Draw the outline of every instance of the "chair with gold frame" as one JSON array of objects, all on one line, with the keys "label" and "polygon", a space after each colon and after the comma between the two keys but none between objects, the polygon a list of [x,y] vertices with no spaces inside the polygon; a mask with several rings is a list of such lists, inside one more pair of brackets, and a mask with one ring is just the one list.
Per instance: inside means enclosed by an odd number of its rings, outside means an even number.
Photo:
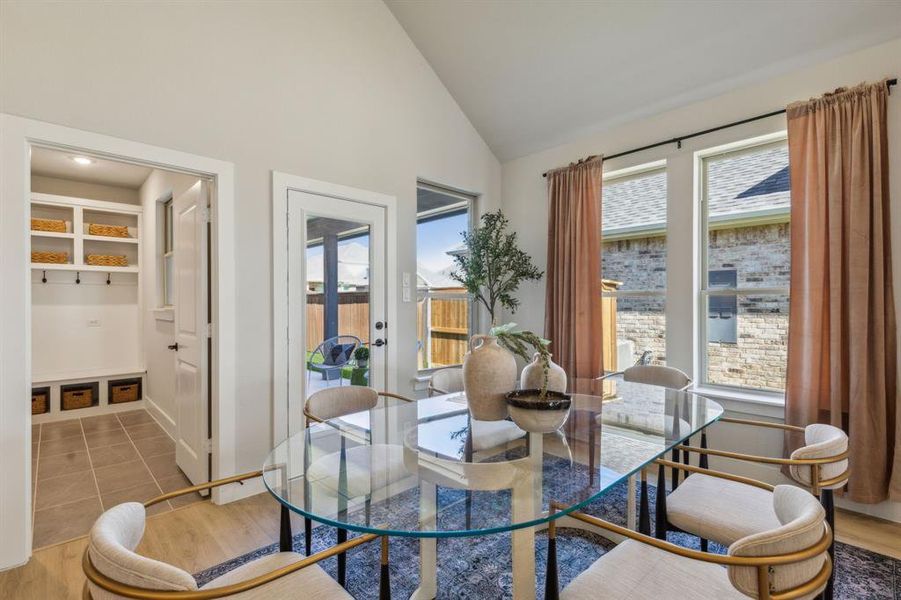
[{"label": "chair with gold frame", "polygon": [[[680,484],[677,476],[673,480],[673,491],[667,496],[663,491],[662,474],[658,473],[657,516],[657,536],[664,540],[666,531],[680,531],[700,536],[702,550],[706,549],[708,538],[727,546],[739,538],[764,529],[775,524],[775,515],[770,506],[769,494],[753,487],[737,482],[716,480],[702,473],[689,476]],[[709,456],[768,464],[788,466],[791,476],[798,484],[811,490],[813,496],[819,496],[826,513],[826,522],[834,530],[834,506],[833,491],[844,486],[849,478],[848,457],[848,437],[840,428],[823,424],[811,424],[806,427],[722,417],[719,422],[778,429],[803,434],[806,445],[794,451],[789,459],[744,454],[708,448],[706,430],[701,432],[701,447],[683,445],[676,447],[683,452],[683,460],[687,464],[691,452],[698,453],[700,468],[707,468]],[[833,581],[831,577],[825,592],[826,600],[831,599]],[[834,561],[834,544],[828,550]],[[737,514],[744,515],[740,520],[732,519]]]},{"label": "chair with gold frame", "polygon": [[427,392],[429,397],[452,393],[464,391],[463,376],[463,371],[461,367],[449,367],[436,370],[431,375],[428,385]]},{"label": "chair with gold frame", "polygon": [[[801,488],[781,484],[773,489],[772,505],[779,518],[778,527],[736,540],[726,556],[697,551],[663,541],[579,512],[572,512],[569,516],[587,524],[627,538],[581,573],[560,594],[556,568],[556,526],[554,520],[549,523],[548,565],[545,594],[546,599],[581,600],[591,598],[642,600],[683,597],[695,600],[736,600],[749,597],[770,600],[813,599],[826,587],[832,568],[828,550],[832,538],[831,528],[824,522],[824,510],[813,496]],[[564,507],[552,503],[552,512]]]},{"label": "chair with gold frame", "polygon": [[99,517],[91,531],[83,559],[83,569],[87,579],[82,594],[83,600],[210,600],[220,598],[233,598],[237,600],[260,600],[296,597],[300,594],[325,600],[347,600],[353,598],[316,564],[325,559],[380,538],[381,542],[381,574],[379,586],[379,600],[391,600],[388,561],[388,538],[371,534],[359,536],[309,557],[284,551],[263,556],[222,575],[200,587],[189,573],[172,565],[142,556],[134,552],[144,533],[146,508],[175,497],[261,476],[263,471],[256,471],[164,494],[144,503],[130,502],[114,506]]},{"label": "chair with gold frame", "polygon": [[[406,477],[408,473],[403,462],[403,447],[394,445],[369,443],[348,448],[346,437],[342,434],[339,451],[314,459],[309,445],[304,453],[305,471],[309,473],[319,469],[322,473],[322,480],[335,476],[335,464],[340,469],[345,468],[348,463],[362,464],[368,462],[377,465],[385,475],[383,484],[393,483],[389,478],[393,476]],[[306,418],[306,426],[377,408],[381,397],[410,403],[415,400],[396,394],[364,386],[346,386],[335,388],[326,388],[313,393],[306,400],[303,411]],[[340,483],[345,490],[338,499],[339,504],[345,504],[348,497],[364,496],[365,520],[369,522],[371,481],[358,481],[349,475]],[[310,557],[312,541],[312,519],[304,517],[305,553]],[[343,586],[346,580],[346,553],[342,552],[338,554],[338,582]],[[347,530],[338,528],[337,533],[337,543],[341,546],[347,539]],[[304,486],[305,504],[310,503],[310,489]],[[283,509],[283,527],[287,514]]]}]

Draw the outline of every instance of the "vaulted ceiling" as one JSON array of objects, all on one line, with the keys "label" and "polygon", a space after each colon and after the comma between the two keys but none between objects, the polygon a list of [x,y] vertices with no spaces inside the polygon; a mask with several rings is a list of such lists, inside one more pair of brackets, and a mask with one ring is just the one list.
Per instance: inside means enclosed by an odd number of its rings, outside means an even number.
[{"label": "vaulted ceiling", "polygon": [[430,0],[384,0],[499,159],[503,161],[528,154],[616,124],[680,106],[860,48],[901,37],[901,0],[873,1],[795,0],[788,2],[764,1],[642,1]]}]

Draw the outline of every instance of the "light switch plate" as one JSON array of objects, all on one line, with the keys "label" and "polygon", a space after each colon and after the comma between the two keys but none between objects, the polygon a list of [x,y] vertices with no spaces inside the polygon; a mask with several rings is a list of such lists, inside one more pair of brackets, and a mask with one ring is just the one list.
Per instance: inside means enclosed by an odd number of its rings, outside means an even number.
[{"label": "light switch plate", "polygon": [[411,298],[412,296],[410,287],[406,286],[403,289],[403,302],[411,302]]},{"label": "light switch plate", "polygon": [[412,278],[410,272],[404,272],[402,276],[402,283],[403,287],[408,288],[411,286],[411,282]]}]

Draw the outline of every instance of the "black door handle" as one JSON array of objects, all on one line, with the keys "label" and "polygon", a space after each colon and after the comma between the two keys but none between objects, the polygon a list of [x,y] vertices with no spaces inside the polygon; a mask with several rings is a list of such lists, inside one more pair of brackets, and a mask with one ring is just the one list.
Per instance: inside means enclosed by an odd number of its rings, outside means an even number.
[{"label": "black door handle", "polygon": [[177,342],[175,343],[167,346],[168,349],[178,351],[179,347],[178,343]]},{"label": "black door handle", "polygon": [[377,339],[372,343],[377,347],[381,347],[385,345],[387,345],[387,341],[382,339]]}]

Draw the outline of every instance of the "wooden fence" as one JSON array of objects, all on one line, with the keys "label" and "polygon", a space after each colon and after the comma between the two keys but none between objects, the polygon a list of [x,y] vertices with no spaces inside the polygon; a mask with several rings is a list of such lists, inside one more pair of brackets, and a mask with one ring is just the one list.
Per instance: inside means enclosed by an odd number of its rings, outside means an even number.
[{"label": "wooden fence", "polygon": [[[469,299],[464,295],[466,291],[462,289],[444,289],[437,291],[430,291],[427,296],[418,300],[417,307],[418,325],[417,329],[418,339],[421,343],[418,352],[418,367],[422,369],[461,364],[468,347],[469,333]],[[445,294],[458,294],[462,297],[446,297]],[[427,323],[430,331],[426,331]]]},{"label": "wooden fence", "polygon": [[[418,350],[418,368],[422,369],[461,364],[468,347],[469,335],[469,300],[465,297],[447,297],[465,292],[461,289],[447,289],[432,292],[417,301],[417,338],[420,343]],[[368,344],[370,335],[369,292],[339,292],[338,334],[343,335],[355,335]],[[602,313],[602,343],[605,369],[609,371],[617,370],[617,302],[615,297],[608,296],[601,299]],[[307,299],[307,351],[313,351],[324,339],[324,294],[308,294]],[[620,282],[603,280],[603,292],[613,292],[619,287]],[[425,327],[430,327],[430,334]]]},{"label": "wooden fence", "polygon": [[[370,333],[369,292],[338,292],[338,335],[352,335],[359,338],[365,343],[369,342]],[[307,330],[306,343],[308,352],[314,350],[324,339],[324,294],[307,294]]]}]

